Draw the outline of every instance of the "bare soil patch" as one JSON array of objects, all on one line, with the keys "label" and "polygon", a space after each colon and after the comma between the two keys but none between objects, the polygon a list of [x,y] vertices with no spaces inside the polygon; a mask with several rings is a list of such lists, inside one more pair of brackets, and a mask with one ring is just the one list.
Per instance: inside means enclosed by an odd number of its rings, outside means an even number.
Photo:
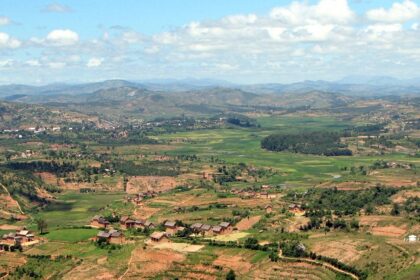
[{"label": "bare soil patch", "polygon": [[2,224],[4,225],[0,225],[0,230],[19,230],[23,227],[14,225]]},{"label": "bare soil patch", "polygon": [[403,203],[409,198],[420,197],[420,191],[401,191],[392,197],[392,201],[395,203]]},{"label": "bare soil patch", "polygon": [[371,245],[369,244],[364,244],[363,242],[352,240],[343,241],[327,240],[323,241],[319,240],[311,249],[316,253],[330,257],[335,258],[345,263],[351,263],[359,259],[362,255]]},{"label": "bare soil patch", "polygon": [[153,215],[161,210],[161,208],[155,208],[144,206],[140,206],[142,207],[138,207],[134,210],[133,217],[136,218],[141,219],[145,219],[149,218]]},{"label": "bare soil patch", "polygon": [[212,264],[216,265],[230,268],[239,273],[242,274],[248,273],[251,269],[252,268],[252,264],[250,263],[245,259],[241,256],[235,256],[221,255]]},{"label": "bare soil patch", "polygon": [[108,270],[102,265],[98,265],[87,262],[85,262],[78,266],[77,266],[67,273],[63,278],[65,280],[75,280],[86,279],[107,280],[116,279],[116,275],[112,273],[112,272]]},{"label": "bare soil patch", "polygon": [[296,216],[294,216],[291,220],[285,220],[289,222],[289,224],[287,230],[290,232],[298,232],[300,227],[301,226],[306,225],[309,221],[310,219],[304,216],[298,215]]},{"label": "bare soil patch", "polygon": [[159,250],[151,249],[143,250],[142,248],[138,248],[133,250],[131,258],[133,259],[129,265],[128,270],[123,279],[143,279],[154,276],[167,270],[172,266],[174,262],[181,262],[185,260],[185,256],[181,253],[177,253],[171,250]]},{"label": "bare soil patch", "polygon": [[133,194],[141,192],[150,191],[161,192],[166,191],[172,189],[176,187],[178,183],[176,179],[172,177],[166,176],[133,176],[135,177],[130,177],[127,183],[127,188],[126,193]]},{"label": "bare soil patch", "polygon": [[57,178],[55,174],[48,172],[38,172],[34,174],[38,176],[39,176],[42,180],[43,181],[48,184],[53,184],[51,185],[57,184]]},{"label": "bare soil patch", "polygon": [[183,253],[187,253],[196,252],[200,250],[205,246],[203,245],[192,245],[188,243],[177,243],[169,242],[166,242],[162,243],[158,243],[153,245],[153,248],[158,249],[168,249]]},{"label": "bare soil patch", "polygon": [[403,236],[406,232],[406,228],[404,227],[399,227],[391,225],[389,226],[379,227],[374,227],[370,230],[374,235],[378,235],[392,237],[398,237]]},{"label": "bare soil patch", "polygon": [[261,216],[252,216],[254,217],[244,218],[238,222],[235,227],[239,230],[247,230],[249,229],[261,219]]}]

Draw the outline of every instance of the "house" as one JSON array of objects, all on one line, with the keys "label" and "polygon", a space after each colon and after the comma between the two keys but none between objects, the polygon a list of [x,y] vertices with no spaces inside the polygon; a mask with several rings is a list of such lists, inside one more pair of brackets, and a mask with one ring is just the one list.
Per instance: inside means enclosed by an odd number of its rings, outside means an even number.
[{"label": "house", "polygon": [[9,234],[4,234],[2,237],[2,243],[5,244],[10,245],[14,245],[16,242],[15,243],[16,233],[7,233]]},{"label": "house", "polygon": [[151,237],[151,241],[156,242],[160,242],[164,240],[167,240],[168,238],[168,236],[166,232],[153,232],[155,233],[151,234],[150,239]]},{"label": "house", "polygon": [[272,213],[273,209],[274,208],[270,205],[266,205],[265,208],[265,212],[268,214]]},{"label": "house", "polygon": [[223,228],[220,226],[213,226],[212,228],[212,232],[215,234],[221,234],[223,232]]},{"label": "house", "polygon": [[19,230],[15,232],[11,232],[7,234],[4,234],[1,239],[1,243],[4,245],[18,245],[16,244],[23,245],[29,242],[35,241],[35,237],[34,234],[27,230]]},{"label": "house", "polygon": [[134,228],[136,224],[136,221],[127,216],[122,216],[124,217],[121,217],[120,221],[120,225],[122,229],[127,229]]},{"label": "house", "polygon": [[164,225],[166,233],[171,234],[175,234],[178,230],[177,225],[176,227],[176,223],[175,221],[171,221],[167,220],[169,221],[165,221]]},{"label": "house", "polygon": [[101,228],[105,228],[105,229],[111,224],[106,219],[101,216],[97,215],[95,215],[92,219],[90,223],[91,226],[94,227]]},{"label": "house", "polygon": [[144,224],[145,227],[152,229],[156,227],[156,225],[152,222],[148,220],[146,220]]},{"label": "house", "polygon": [[106,240],[107,243],[114,244],[122,244],[125,242],[125,238],[123,233],[121,231],[115,230],[110,230],[108,231],[101,231],[97,234],[96,239],[96,241],[101,240]]},{"label": "house", "polygon": [[16,236],[21,239],[21,243],[24,243],[34,241],[35,237],[30,231],[26,230],[21,230],[17,232],[16,231]]},{"label": "house", "polygon": [[232,228],[230,223],[228,222],[222,222],[218,225],[224,230],[222,231],[230,230]]},{"label": "house", "polygon": [[191,230],[195,233],[197,233],[201,232],[201,227],[204,225],[200,223],[194,223],[194,224],[190,226]]},{"label": "house", "polygon": [[261,188],[263,190],[267,190],[271,189],[271,186],[269,185],[262,185]]},{"label": "house", "polygon": [[145,228],[144,224],[145,222],[145,220],[141,219],[137,220],[135,220],[135,228]]},{"label": "house", "polygon": [[212,233],[211,228],[212,230],[212,226],[207,224],[203,224],[200,229],[200,231],[203,235],[207,236],[205,235],[211,235]]},{"label": "house", "polygon": [[290,204],[288,207],[289,211],[296,214],[300,213],[299,214],[303,212],[303,211],[300,205],[296,204]]},{"label": "house", "polygon": [[151,229],[155,228],[155,224],[152,222],[148,220],[141,219],[133,221],[135,222],[135,226],[133,227],[138,228],[142,228],[142,229],[146,228]]},{"label": "house", "polygon": [[416,242],[417,240],[417,236],[415,235],[409,235],[407,239],[408,242]]}]

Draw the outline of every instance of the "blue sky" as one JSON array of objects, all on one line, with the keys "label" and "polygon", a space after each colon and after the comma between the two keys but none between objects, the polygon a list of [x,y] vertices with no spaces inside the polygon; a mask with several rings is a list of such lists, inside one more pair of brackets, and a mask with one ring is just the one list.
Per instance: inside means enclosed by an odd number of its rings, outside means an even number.
[{"label": "blue sky", "polygon": [[113,1],[107,0],[71,1],[1,0],[0,5],[0,84],[23,83],[41,84],[57,82],[95,81],[114,78],[137,80],[158,78],[206,78],[225,79],[240,83],[274,82],[289,82],[308,79],[322,79],[333,80],[348,75],[390,75],[402,78],[414,77],[419,70],[420,54],[419,48],[420,42],[420,2],[412,0],[388,1],[364,0],[326,0],[308,1],[194,0]]}]

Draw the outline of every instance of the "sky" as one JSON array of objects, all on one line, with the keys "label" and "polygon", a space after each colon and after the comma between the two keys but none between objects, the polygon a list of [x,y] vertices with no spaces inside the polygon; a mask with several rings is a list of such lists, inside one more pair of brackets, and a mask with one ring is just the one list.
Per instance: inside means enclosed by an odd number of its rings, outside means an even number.
[{"label": "sky", "polygon": [[420,0],[379,1],[375,0],[300,0],[296,1],[252,0],[155,0],[151,1],[127,0],[122,1],[110,0],[45,1],[39,0],[0,0],[0,84],[42,84],[62,82],[88,82],[112,79],[140,80],[157,79],[220,79],[238,83],[287,83],[304,80],[336,80],[346,76],[359,75],[380,75],[406,79],[419,76],[420,64]]}]

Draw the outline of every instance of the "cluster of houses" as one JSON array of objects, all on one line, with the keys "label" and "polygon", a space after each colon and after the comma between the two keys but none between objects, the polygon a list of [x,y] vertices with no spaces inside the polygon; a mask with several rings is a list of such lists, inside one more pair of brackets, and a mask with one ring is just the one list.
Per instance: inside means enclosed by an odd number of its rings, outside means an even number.
[{"label": "cluster of houses", "polygon": [[[124,234],[120,231],[110,228],[110,222],[103,217],[97,215],[92,218],[90,224],[92,227],[104,229],[105,230],[99,232],[95,238],[95,240],[105,240],[109,243],[114,244],[121,244],[125,242]],[[212,225],[197,223],[190,226],[190,228],[194,234],[200,234],[204,236],[209,236],[221,234],[229,232],[232,230],[232,225],[228,222],[222,222],[217,225]],[[171,236],[185,229],[185,227],[179,225],[176,221],[167,220],[162,223],[164,231],[154,232],[150,235],[152,241],[158,242]],[[155,229],[158,225],[148,220],[140,219],[133,219],[128,216],[122,216],[119,222],[121,230],[134,229]]]},{"label": "cluster of houses", "polygon": [[36,242],[36,240],[35,236],[31,231],[24,229],[20,230],[15,231],[17,232],[12,232],[3,235],[0,241],[0,250],[3,250],[6,246],[10,247],[11,246],[24,246],[29,245],[35,242]]},{"label": "cluster of houses", "polygon": [[262,185],[261,187],[261,191],[248,190],[240,189],[233,188],[230,192],[239,196],[243,199],[257,198],[261,198],[270,199],[276,198],[276,194],[270,193],[267,191],[271,189],[271,186],[269,185]]},{"label": "cluster of houses", "polygon": [[131,218],[127,216],[124,216],[120,218],[120,227],[123,229],[129,229],[133,228],[137,229],[139,228],[143,229],[147,228],[148,229],[152,229],[156,227],[156,224],[148,220],[140,219],[131,219]]},{"label": "cluster of houses", "polygon": [[[200,234],[204,236],[211,236],[228,232],[232,231],[232,225],[228,222],[222,222],[219,224],[214,226],[206,224],[196,223],[190,226],[190,228],[194,234]],[[152,242],[159,242],[167,240],[170,236],[181,230],[186,229],[181,226],[177,226],[175,221],[165,221],[163,225],[164,225],[165,231],[156,232],[152,233],[150,237]]]},{"label": "cluster of houses", "polygon": [[125,242],[125,238],[124,234],[120,231],[113,229],[105,231],[101,231],[96,235],[95,240],[97,241],[101,240],[105,240],[107,243],[114,244],[122,244]]},{"label": "cluster of houses", "polygon": [[207,224],[196,223],[192,225],[191,226],[192,231],[197,234],[201,234],[205,236],[209,236],[221,234],[232,231],[232,225],[228,222],[221,222],[220,224],[212,226]]},{"label": "cluster of houses", "polygon": [[152,190],[153,191],[148,190],[150,191],[142,192],[138,193],[133,196],[127,196],[127,201],[129,202],[133,202],[137,205],[140,205],[146,197],[147,198],[152,198],[158,195],[158,193]]}]

